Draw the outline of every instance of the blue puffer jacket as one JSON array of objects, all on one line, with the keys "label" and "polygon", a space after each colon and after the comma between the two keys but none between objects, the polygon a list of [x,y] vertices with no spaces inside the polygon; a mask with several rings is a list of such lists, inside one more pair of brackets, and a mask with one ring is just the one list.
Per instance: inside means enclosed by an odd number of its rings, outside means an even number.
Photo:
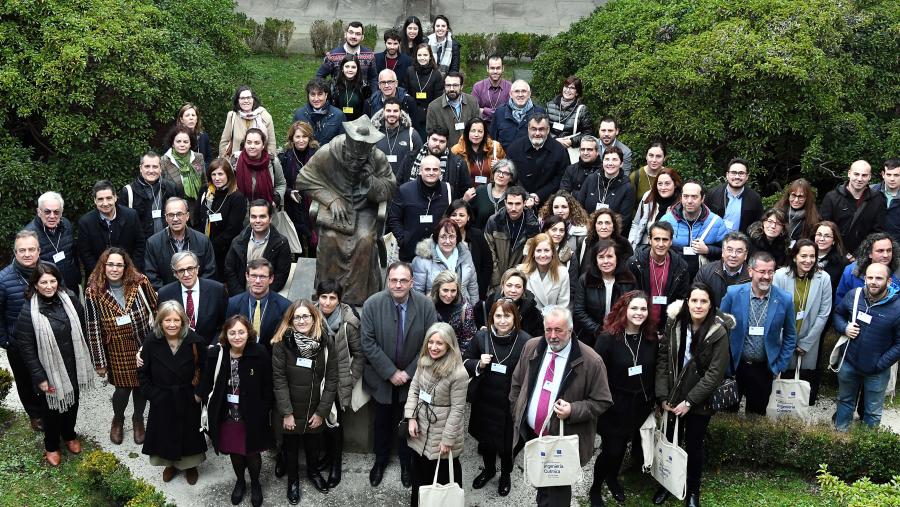
[{"label": "blue puffer jacket", "polygon": [[[860,328],[860,333],[856,338],[848,342],[845,360],[863,375],[872,375],[884,371],[900,359],[900,297],[896,288],[889,285],[887,296],[880,301],[866,307],[865,294],[861,294],[857,314],[864,312],[871,316],[871,322],[867,324],[857,317],[856,321]],[[836,309],[834,316],[835,330],[841,334],[845,333],[852,311],[856,290],[848,292]]]},{"label": "blue puffer jacket", "polygon": [[15,335],[13,330],[24,302],[24,292],[27,286],[27,277],[21,268],[17,269],[18,263],[14,262],[0,270],[0,315],[5,319],[0,328],[0,347],[7,348],[11,343],[15,344]]},{"label": "blue puffer jacket", "polygon": [[691,227],[683,216],[683,209],[682,204],[678,203],[671,208],[660,220],[671,223],[675,232],[672,245],[680,251],[694,239],[699,239],[712,221],[712,226],[704,239],[705,244],[709,247],[710,251],[708,255],[714,257],[719,257],[721,253],[720,242],[729,231],[721,217],[712,213],[704,203],[699,217]]},{"label": "blue puffer jacket", "polygon": [[312,126],[314,135],[320,146],[329,142],[338,135],[345,133],[343,124],[346,120],[344,113],[339,109],[330,104],[326,104],[326,109],[324,113],[315,113],[309,103],[294,111],[293,121],[303,121],[308,123]]},{"label": "blue puffer jacket", "polygon": [[[845,267],[836,290],[834,301],[839,302],[843,300],[846,294],[850,293],[853,289],[865,286],[864,275],[857,274],[859,262],[855,261]],[[900,279],[895,272],[891,277],[891,287],[900,291]]]}]

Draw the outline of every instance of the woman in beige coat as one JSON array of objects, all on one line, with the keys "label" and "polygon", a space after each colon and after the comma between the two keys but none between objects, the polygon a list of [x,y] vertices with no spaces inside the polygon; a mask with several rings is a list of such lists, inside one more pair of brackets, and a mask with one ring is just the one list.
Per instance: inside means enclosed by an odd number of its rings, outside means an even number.
[{"label": "woman in beige coat", "polygon": [[[444,323],[435,323],[425,332],[426,340],[420,353],[416,371],[411,383],[403,417],[408,421],[408,445],[414,453],[410,467],[412,487],[411,506],[417,507],[419,487],[430,483],[441,458],[447,458],[447,452],[453,453],[452,463],[455,482],[462,487],[462,473],[459,457],[462,452],[465,434],[464,415],[468,381],[468,375],[463,365],[457,340],[451,325]],[[437,480],[443,484],[449,483],[449,467],[441,469]]]},{"label": "woman in beige coat", "polygon": [[237,89],[233,98],[232,110],[228,112],[219,144],[219,157],[229,157],[242,150],[242,144],[249,129],[257,128],[265,133],[267,141],[266,150],[274,157],[277,151],[276,138],[272,116],[261,104],[255,92],[249,86],[242,86]]}]

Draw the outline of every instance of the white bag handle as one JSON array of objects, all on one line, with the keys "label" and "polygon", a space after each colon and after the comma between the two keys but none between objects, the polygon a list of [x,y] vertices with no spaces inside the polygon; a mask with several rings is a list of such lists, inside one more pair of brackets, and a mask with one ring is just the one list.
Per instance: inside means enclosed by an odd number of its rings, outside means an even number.
[{"label": "white bag handle", "polygon": [[[855,294],[854,298],[854,302],[852,310],[850,317],[850,322],[851,324],[856,322],[856,316],[858,309],[858,305],[861,292],[863,288],[857,288]],[[835,372],[839,372],[842,367],[844,361],[849,347],[849,340],[844,346],[844,350],[840,360],[836,368],[831,370]]]},{"label": "white bag handle", "polygon": [[[678,430],[679,418],[677,415],[675,418],[675,427],[673,433],[673,437],[671,442],[674,446],[678,447]],[[663,422],[663,429],[662,427],[663,436],[667,438],[667,433],[668,415],[664,413]]]},{"label": "white bag handle", "polygon": [[705,238],[710,231],[713,226],[717,221],[718,217],[718,215],[712,214],[712,217],[709,224],[707,226],[699,238],[696,238],[701,242],[705,240]]},{"label": "white bag handle", "polygon": [[[451,448],[448,452],[447,460],[449,471],[449,484],[455,483],[454,472],[454,468],[452,463],[453,457]],[[437,466],[436,465],[432,486],[438,486],[438,475],[441,461],[441,457],[439,455]]]},{"label": "white bag handle", "polygon": [[[549,412],[537,435],[539,438],[543,436],[544,432],[549,428],[549,424],[550,420],[553,414]],[[559,435],[560,437],[564,436],[563,428],[564,422],[563,424],[563,419],[559,419],[560,423],[560,428]]]},{"label": "white bag handle", "polygon": [[201,423],[200,432],[209,431],[208,413],[208,409],[210,401],[215,389],[216,385],[217,378],[220,371],[222,360],[224,348],[220,345],[220,349],[218,354],[216,367],[215,368],[212,388],[207,396],[206,403],[206,418],[201,417]]},{"label": "white bag handle", "polygon": [[578,132],[578,126],[579,114],[582,109],[585,105],[581,104],[576,107],[575,117],[574,120],[573,131],[572,136],[576,135]]}]

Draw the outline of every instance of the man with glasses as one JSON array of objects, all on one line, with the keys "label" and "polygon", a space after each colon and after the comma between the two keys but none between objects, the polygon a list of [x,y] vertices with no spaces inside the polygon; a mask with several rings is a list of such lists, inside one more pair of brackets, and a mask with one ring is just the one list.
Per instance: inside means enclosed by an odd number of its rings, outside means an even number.
[{"label": "man with glasses", "polygon": [[273,266],[269,261],[263,258],[257,258],[248,262],[245,277],[248,289],[244,293],[229,297],[226,318],[236,315],[242,315],[248,319],[257,334],[257,343],[264,344],[270,355],[272,350],[271,340],[274,335],[281,320],[291,303],[288,299],[270,290],[274,277]]},{"label": "man with glasses", "polygon": [[590,135],[583,135],[579,147],[579,160],[575,163],[568,166],[565,170],[560,183],[560,189],[568,192],[574,195],[580,190],[584,182],[590,175],[598,172],[602,167],[602,163],[598,156],[600,143],[598,139]]},{"label": "man with glasses", "polygon": [[345,34],[345,42],[326,53],[322,63],[316,73],[316,78],[329,78],[336,79],[341,69],[341,62],[347,54],[354,54],[358,57],[360,67],[359,72],[369,84],[377,81],[377,74],[375,66],[375,54],[371,49],[360,45],[364,38],[364,25],[358,21],[353,21],[348,24]]},{"label": "man with glasses", "polygon": [[413,63],[411,57],[400,50],[401,44],[401,34],[394,28],[390,28],[385,31],[383,37],[385,48],[383,52],[375,54],[375,68],[378,73],[387,69],[393,71],[396,76],[406,76],[407,70]]},{"label": "man with glasses", "polygon": [[503,148],[508,152],[513,142],[519,139],[527,138],[529,134],[528,123],[535,115],[545,115],[546,112],[543,107],[534,104],[531,97],[531,87],[525,80],[517,80],[512,83],[508,99],[495,110],[489,131],[491,138],[500,142]]},{"label": "man with glasses", "polygon": [[96,208],[80,217],[77,224],[78,236],[76,248],[79,260],[82,264],[85,274],[90,275],[103,251],[112,246],[120,247],[130,255],[137,269],[142,271],[144,267],[146,240],[136,211],[118,204],[113,184],[107,180],[101,180],[94,184],[92,191]]},{"label": "man with glasses", "polygon": [[171,260],[174,253],[186,251],[193,251],[199,257],[200,277],[214,279],[216,275],[216,263],[212,246],[207,236],[187,226],[190,218],[187,202],[183,198],[174,197],[165,202],[164,215],[167,224],[166,228],[155,234],[148,239],[144,263],[145,267],[144,273],[157,291],[165,285],[174,282],[176,278],[171,266]]},{"label": "man with glasses", "polygon": [[426,115],[426,130],[430,131],[434,126],[441,125],[448,130],[448,146],[453,146],[457,143],[465,128],[465,124],[468,120],[479,116],[479,108],[477,98],[461,91],[464,83],[463,77],[458,71],[449,71],[444,79],[445,94],[431,102],[428,107]]},{"label": "man with glasses", "polygon": [[722,259],[701,266],[693,282],[705,283],[712,291],[717,305],[719,305],[728,288],[733,285],[743,284],[751,281],[749,267],[746,263],[750,247],[750,239],[744,234],[737,231],[732,231],[725,236],[722,243]]},{"label": "man with glasses", "polygon": [[886,207],[887,211],[884,220],[885,231],[889,233],[895,241],[900,240],[900,158],[894,158],[885,160],[882,173],[882,183],[871,185],[872,191],[883,194],[886,202]]},{"label": "man with glasses", "polygon": [[225,319],[228,299],[224,286],[216,281],[199,277],[199,260],[196,254],[190,251],[183,251],[173,255],[171,261],[171,268],[178,280],[164,286],[158,292],[158,303],[171,300],[179,302],[185,310],[191,328],[211,347],[217,343],[218,334]]},{"label": "man with glasses", "polygon": [[864,160],[857,160],[851,164],[847,173],[848,181],[840,184],[833,190],[826,194],[819,208],[820,220],[834,222],[839,228],[849,260],[853,260],[863,239],[871,233],[884,231],[886,205],[884,193],[873,191],[869,186],[872,174],[871,165]]},{"label": "man with glasses", "polygon": [[276,292],[281,291],[285,286],[290,273],[292,256],[288,241],[271,223],[275,208],[273,204],[263,199],[256,199],[249,204],[249,224],[240,235],[234,238],[226,255],[224,267],[225,281],[230,295],[237,295],[246,290],[246,285],[241,278],[241,273],[245,272],[248,261],[258,258],[265,258],[272,264],[274,278],[270,289]]},{"label": "man with glasses", "polygon": [[[513,162],[517,170],[518,176],[518,184],[525,188],[534,200],[533,204],[536,208],[559,189],[562,178],[566,168],[569,164],[569,158],[567,150],[559,143],[554,141],[548,143],[550,128],[550,121],[545,113],[532,115],[528,122],[527,135],[516,140],[509,145],[504,147],[507,154],[507,158]],[[495,116],[495,121],[499,121],[499,116]]]},{"label": "man with glasses", "polygon": [[436,309],[428,297],[411,290],[413,281],[412,267],[404,262],[395,262],[387,268],[387,289],[374,294],[365,301],[362,309],[360,338],[362,350],[367,359],[363,376],[363,388],[374,398],[374,444],[375,462],[368,477],[373,488],[380,484],[389,461],[392,441],[396,439],[401,468],[401,482],[406,489],[411,485],[409,473],[410,453],[405,436],[397,437],[397,427],[402,417],[410,382],[415,373],[419,356],[428,328],[438,320]]},{"label": "man with glasses", "polygon": [[37,216],[25,226],[26,230],[34,231],[37,235],[40,244],[41,260],[55,264],[59,269],[63,277],[66,287],[77,293],[81,278],[80,270],[75,249],[74,228],[70,221],[63,216],[64,206],[64,200],[59,193],[50,191],[42,194],[37,201]]},{"label": "man with glasses", "polygon": [[729,231],[739,231],[747,235],[747,228],[761,218],[763,211],[762,203],[760,195],[747,185],[749,178],[749,162],[741,158],[734,158],[729,161],[725,175],[726,181],[710,190],[705,201],[710,210],[723,218],[725,224]]},{"label": "man with glasses", "polygon": [[733,315],[737,322],[730,335],[730,348],[731,352],[730,373],[736,377],[740,399],[746,396],[746,413],[765,415],[774,377],[786,369],[795,350],[796,336],[793,295],[772,284],[776,265],[771,255],[761,251],[753,254],[749,262],[751,282],[729,287],[721,305],[721,311]]},{"label": "man with glasses", "polygon": [[394,70],[386,69],[380,72],[378,76],[378,88],[366,102],[364,111],[370,118],[374,118],[384,107],[386,99],[393,98],[400,102],[402,111],[411,116],[415,110],[414,98],[407,94],[406,90],[398,85],[397,73]]}]

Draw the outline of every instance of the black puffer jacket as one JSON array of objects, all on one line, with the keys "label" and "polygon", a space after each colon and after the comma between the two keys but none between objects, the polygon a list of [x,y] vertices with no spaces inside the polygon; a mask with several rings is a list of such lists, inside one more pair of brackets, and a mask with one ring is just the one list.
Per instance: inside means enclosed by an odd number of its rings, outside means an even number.
[{"label": "black puffer jacket", "polygon": [[820,219],[834,222],[838,225],[846,251],[856,256],[858,248],[866,236],[873,232],[880,232],[884,230],[884,223],[887,208],[884,194],[867,188],[858,207],[854,198],[847,189],[847,183],[843,182],[826,194],[819,208]]},{"label": "black puffer jacket", "polygon": [[[77,390],[78,383],[71,323],[66,313],[59,295],[54,295],[50,300],[38,295],[38,310],[48,319],[71,383]],[[40,392],[37,385],[48,379],[44,368],[39,359],[35,330],[33,325],[30,301],[26,299],[15,326],[16,343],[23,361],[31,375],[33,386],[36,392]],[[78,325],[83,327],[84,321],[84,309],[76,297],[69,297],[79,318]]]},{"label": "black puffer jacket", "polygon": [[[401,184],[396,195],[390,204],[387,219],[387,229],[393,233],[399,244],[399,259],[410,263],[415,256],[415,248],[419,241],[431,235],[434,227],[439,221],[450,203],[449,198],[447,184],[440,181],[433,187],[427,187],[422,181],[420,176],[414,180]],[[431,217],[423,221],[422,216]]]},{"label": "black puffer jacket", "polygon": [[[44,228],[43,224],[38,216],[24,228],[37,233],[41,253],[40,257],[42,261],[53,263],[58,267],[62,274],[67,288],[75,289],[81,283],[81,273],[75,248],[74,227],[70,221],[63,216],[54,232]],[[64,253],[64,258],[57,262],[53,258],[59,252]]]},{"label": "black puffer jacket", "polygon": [[748,227],[747,232],[750,239],[750,251],[748,257],[759,251],[764,251],[770,254],[775,260],[776,267],[782,267],[787,265],[788,255],[788,239],[786,234],[771,240],[764,234],[762,221],[757,221]]},{"label": "black puffer jacket", "polygon": [[628,232],[634,216],[635,201],[634,190],[628,177],[621,169],[618,175],[610,180],[606,177],[604,172],[600,170],[588,176],[575,196],[589,214],[598,209],[598,204],[603,203],[621,215],[621,221],[624,230]]},{"label": "black puffer jacket", "polygon": [[[519,313],[521,325],[521,330],[533,337],[544,335],[543,318],[535,303],[533,294],[526,290],[522,297],[515,302]],[[489,312],[492,307],[500,297],[500,291],[497,291],[486,300],[480,303],[476,309],[475,314],[476,323],[479,329],[486,326]]]},{"label": "black puffer jacket", "polygon": [[[572,307],[575,335],[582,342],[593,347],[597,337],[603,327],[604,316],[607,312],[606,305],[606,288],[603,281],[594,279],[586,274],[579,276],[573,283],[571,289]],[[635,289],[634,277],[628,272],[617,275],[611,298],[612,304],[624,294]]]}]

